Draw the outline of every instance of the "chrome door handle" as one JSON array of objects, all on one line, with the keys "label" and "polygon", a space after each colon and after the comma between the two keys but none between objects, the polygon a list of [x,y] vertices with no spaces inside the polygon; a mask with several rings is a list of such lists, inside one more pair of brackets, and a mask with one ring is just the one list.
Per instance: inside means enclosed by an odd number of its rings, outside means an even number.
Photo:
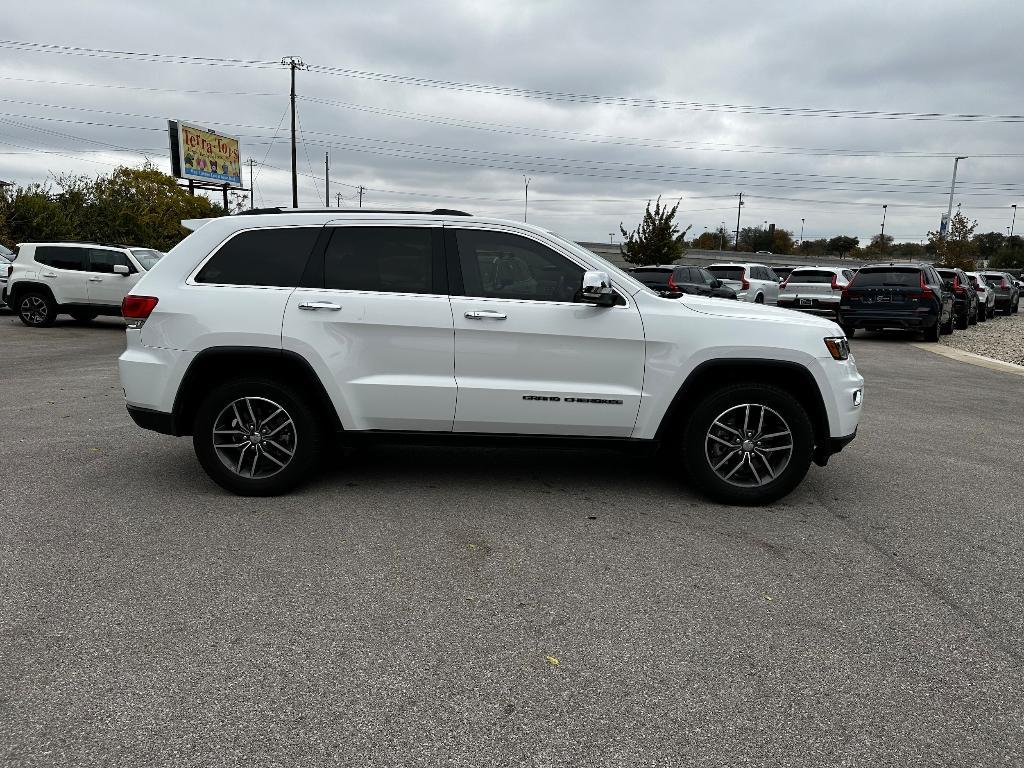
[{"label": "chrome door handle", "polygon": [[55,278],[57,277],[56,273],[43,272],[40,276],[47,278]]},{"label": "chrome door handle", "polygon": [[504,313],[488,310],[482,311],[469,311],[465,313],[465,317],[469,319],[491,319],[502,320],[507,319],[507,315]]},{"label": "chrome door handle", "polygon": [[331,302],[319,301],[314,301],[310,302],[303,302],[298,305],[299,310],[321,310],[338,311],[342,309],[342,305]]},{"label": "chrome door handle", "polygon": [[98,277],[92,277],[87,279],[90,282],[102,282],[104,278]]}]

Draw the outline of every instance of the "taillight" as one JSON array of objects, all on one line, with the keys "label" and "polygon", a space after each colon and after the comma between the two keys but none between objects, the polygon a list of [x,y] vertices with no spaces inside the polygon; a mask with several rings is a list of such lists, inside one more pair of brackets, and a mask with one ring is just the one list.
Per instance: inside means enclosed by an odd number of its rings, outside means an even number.
[{"label": "taillight", "polygon": [[833,290],[837,290],[841,288],[837,281],[837,276],[833,273],[831,281],[831,287]]},{"label": "taillight", "polygon": [[748,290],[750,288],[750,284],[746,277],[745,269],[741,276],[741,290],[744,291]]},{"label": "taillight", "polygon": [[126,295],[122,302],[122,315],[128,322],[129,327],[134,328],[140,328],[148,318],[158,303],[158,298],[149,296],[144,296]]},{"label": "taillight", "polygon": [[1009,288],[1009,286],[1006,279],[1002,278],[1000,283],[1000,287],[1001,289],[1005,289]]},{"label": "taillight", "polygon": [[668,287],[671,292],[679,292],[676,284],[674,281],[673,275],[671,272],[668,277]]},{"label": "taillight", "polygon": [[780,285],[780,290],[782,289],[786,289],[788,285],[789,279],[790,278],[786,278]]},{"label": "taillight", "polygon": [[974,289],[978,292],[984,292],[985,288],[980,284],[976,284]]},{"label": "taillight", "polygon": [[958,275],[954,275],[953,288],[954,292],[958,295],[962,295],[966,293],[965,288],[960,284]]},{"label": "taillight", "polygon": [[924,274],[920,272],[920,292],[908,295],[910,299],[930,299],[934,298],[934,294],[930,288],[925,283],[924,278]]}]

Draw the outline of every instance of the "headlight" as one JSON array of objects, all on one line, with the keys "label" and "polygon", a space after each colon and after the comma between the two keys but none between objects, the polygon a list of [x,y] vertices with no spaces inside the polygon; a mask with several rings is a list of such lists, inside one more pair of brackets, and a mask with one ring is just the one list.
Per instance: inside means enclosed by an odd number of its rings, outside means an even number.
[{"label": "headlight", "polygon": [[850,353],[849,341],[844,337],[828,337],[823,340],[832,357],[836,360],[848,360]]}]

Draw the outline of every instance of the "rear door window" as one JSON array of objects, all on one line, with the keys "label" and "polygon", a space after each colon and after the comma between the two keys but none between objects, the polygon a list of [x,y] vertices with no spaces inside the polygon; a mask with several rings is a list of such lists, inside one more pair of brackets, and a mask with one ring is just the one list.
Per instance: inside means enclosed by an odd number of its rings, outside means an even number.
[{"label": "rear door window", "polygon": [[298,285],[321,229],[317,227],[284,227],[240,232],[227,241],[200,270],[195,279],[196,283],[264,287],[294,287]]},{"label": "rear door window", "polygon": [[326,289],[421,294],[435,294],[433,238],[431,227],[337,227],[331,236],[324,259],[324,285]]},{"label": "rear door window", "polygon": [[86,259],[87,249],[78,247],[50,246],[39,246],[35,252],[35,258],[37,262],[56,269],[71,271],[84,271],[86,266]]}]

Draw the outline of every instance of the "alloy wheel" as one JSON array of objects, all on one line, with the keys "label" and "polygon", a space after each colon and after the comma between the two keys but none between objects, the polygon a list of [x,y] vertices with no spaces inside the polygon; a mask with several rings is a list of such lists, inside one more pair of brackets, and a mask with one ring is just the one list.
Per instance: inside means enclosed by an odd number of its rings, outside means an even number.
[{"label": "alloy wheel", "polygon": [[295,454],[298,438],[294,420],[284,407],[269,399],[260,397],[243,397],[230,402],[220,413],[214,422],[212,438],[214,449],[221,462],[235,474],[248,479],[262,479],[272,477],[286,468],[291,462]]},{"label": "alloy wheel", "polygon": [[41,324],[45,322],[48,315],[49,309],[44,299],[37,295],[33,294],[24,298],[20,305],[20,314],[27,322],[33,325]]},{"label": "alloy wheel", "polygon": [[710,467],[721,480],[739,487],[760,487],[777,479],[787,467],[793,454],[794,440],[792,432],[786,421],[777,411],[762,404],[746,403],[731,407],[714,419],[707,431],[705,439],[705,454]]}]

